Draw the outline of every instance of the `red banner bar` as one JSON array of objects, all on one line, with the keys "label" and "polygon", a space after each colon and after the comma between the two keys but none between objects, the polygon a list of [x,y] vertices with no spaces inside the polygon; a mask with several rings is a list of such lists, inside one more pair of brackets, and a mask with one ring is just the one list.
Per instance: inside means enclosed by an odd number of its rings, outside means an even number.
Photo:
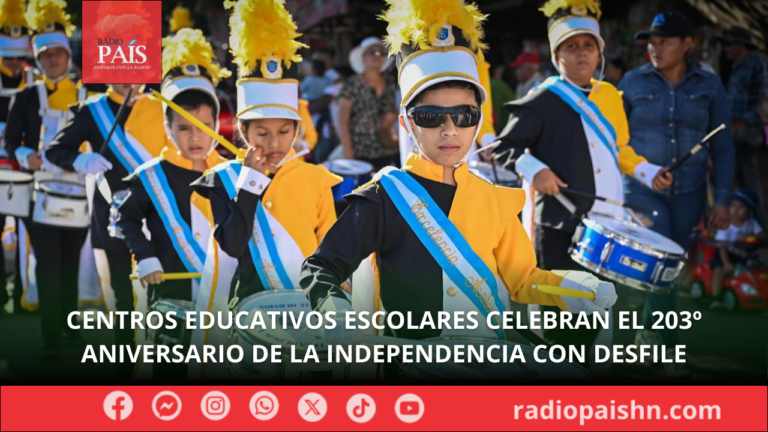
[{"label": "red banner bar", "polygon": [[125,386],[12,386],[0,388],[0,427],[4,430],[247,430],[419,430],[605,430],[767,430],[768,387],[677,387],[647,386],[640,387],[554,386],[529,387],[397,386],[380,387],[370,386],[298,386],[294,387],[228,386]]}]

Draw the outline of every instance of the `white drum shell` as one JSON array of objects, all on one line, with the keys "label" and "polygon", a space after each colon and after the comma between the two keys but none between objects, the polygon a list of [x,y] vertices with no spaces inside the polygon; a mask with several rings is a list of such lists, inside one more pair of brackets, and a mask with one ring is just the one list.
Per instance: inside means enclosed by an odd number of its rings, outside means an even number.
[{"label": "white drum shell", "polygon": [[[43,180],[38,183],[34,193],[35,201],[33,213],[33,221],[41,224],[69,228],[87,228],[90,223],[90,216],[87,198],[84,187],[74,183],[65,182],[54,180]],[[55,187],[61,185],[70,186],[78,192],[70,194],[62,193],[54,193],[46,186]],[[83,193],[79,192],[81,188]]]},{"label": "white drum shell", "polygon": [[29,174],[17,171],[10,171],[2,170],[0,173],[0,214],[25,218],[29,216],[30,208],[30,203],[32,196],[32,185],[33,176]]}]

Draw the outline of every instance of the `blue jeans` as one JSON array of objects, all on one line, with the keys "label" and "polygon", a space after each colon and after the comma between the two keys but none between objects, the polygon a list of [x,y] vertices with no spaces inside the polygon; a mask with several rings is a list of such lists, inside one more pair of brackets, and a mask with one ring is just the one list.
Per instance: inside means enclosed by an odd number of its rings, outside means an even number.
[{"label": "blue jeans", "polygon": [[[671,239],[687,251],[690,245],[693,230],[700,221],[705,210],[706,202],[706,184],[697,190],[688,194],[670,195],[655,192],[633,180],[625,181],[625,201],[652,211],[656,210],[657,215],[647,214],[642,214],[653,222],[651,229],[664,236]],[[653,312],[660,311],[665,313],[676,309],[676,291],[668,294],[659,294],[647,293],[643,315],[643,325],[647,330],[659,319],[652,316]],[[673,346],[678,344],[677,330],[662,329],[656,331],[663,344],[669,346]]]}]

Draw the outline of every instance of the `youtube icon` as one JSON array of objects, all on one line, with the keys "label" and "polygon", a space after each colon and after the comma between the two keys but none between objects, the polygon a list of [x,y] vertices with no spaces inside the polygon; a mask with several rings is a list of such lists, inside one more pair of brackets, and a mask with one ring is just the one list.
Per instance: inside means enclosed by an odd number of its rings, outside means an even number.
[{"label": "youtube icon", "polygon": [[419,396],[412,394],[405,394],[398,399],[395,405],[395,410],[396,414],[401,421],[408,423],[412,423],[417,421],[422,417],[424,410],[424,404]]}]

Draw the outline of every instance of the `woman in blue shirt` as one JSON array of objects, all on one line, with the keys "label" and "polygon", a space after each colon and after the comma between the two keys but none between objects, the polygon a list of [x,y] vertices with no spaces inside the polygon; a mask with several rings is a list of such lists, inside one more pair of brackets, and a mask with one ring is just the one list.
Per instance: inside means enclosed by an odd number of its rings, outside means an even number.
[{"label": "woman in blue shirt", "polygon": [[[710,131],[723,124],[729,129],[713,137],[708,148],[699,152],[682,165],[675,173],[673,185],[663,192],[656,192],[644,186],[636,180],[625,176],[624,188],[627,201],[658,212],[654,215],[644,215],[651,223],[651,229],[673,240],[686,250],[690,244],[694,227],[698,224],[706,208],[707,186],[707,159],[711,155],[714,166],[714,205],[707,223],[712,228],[728,227],[728,202],[733,183],[734,169],[734,151],[730,131],[730,116],[727,95],[719,78],[687,61],[686,57],[691,48],[695,25],[680,12],[666,12],[656,16],[649,31],[637,33],[636,38],[648,40],[648,50],[651,62],[627,74],[618,87],[622,91],[631,137],[629,145],[654,165],[669,166],[687,153]],[[676,292],[668,294],[647,294],[643,319],[647,329],[655,322],[652,313],[674,311]],[[670,348],[678,344],[677,331],[665,329],[658,332],[660,343]],[[642,344],[658,343],[655,333],[645,330],[638,334],[636,342]]]}]

